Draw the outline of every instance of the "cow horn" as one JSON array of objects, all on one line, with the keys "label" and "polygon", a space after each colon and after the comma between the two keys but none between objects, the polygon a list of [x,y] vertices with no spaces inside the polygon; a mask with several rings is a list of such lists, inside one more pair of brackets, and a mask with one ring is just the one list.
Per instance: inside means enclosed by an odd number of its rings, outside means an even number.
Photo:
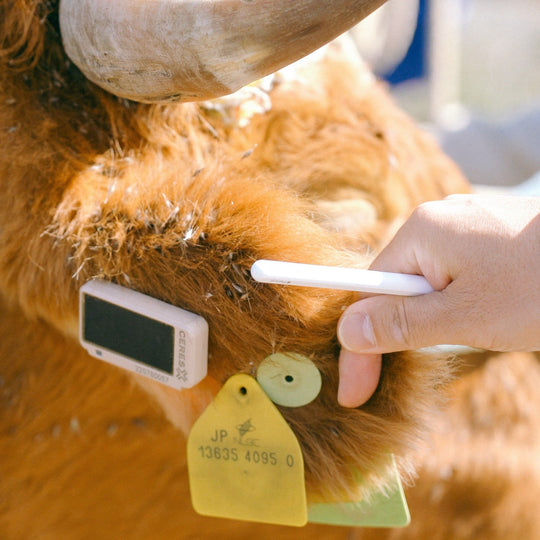
[{"label": "cow horn", "polygon": [[387,0],[60,0],[60,25],[65,50],[70,58],[92,82],[117,96],[143,102],[204,100],[228,94],[303,57],[352,27]]}]

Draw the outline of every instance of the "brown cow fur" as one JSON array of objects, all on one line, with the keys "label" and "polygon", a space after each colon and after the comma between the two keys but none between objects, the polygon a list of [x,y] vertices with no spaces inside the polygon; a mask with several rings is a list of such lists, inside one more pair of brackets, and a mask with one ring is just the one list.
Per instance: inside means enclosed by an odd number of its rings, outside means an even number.
[{"label": "brown cow fur", "polygon": [[[422,472],[412,493],[413,525],[403,533],[411,538],[432,538],[434,514],[424,510],[428,503],[446,513],[440,538],[506,538],[498,511],[519,486],[512,479],[532,472],[495,459],[481,467],[483,453],[495,452],[501,438],[527,455],[534,419],[510,397],[500,410],[491,403],[505,389],[504,362],[492,359],[454,385],[452,407],[441,417],[436,410],[453,365],[447,358],[410,352],[386,356],[381,381],[373,399],[354,411],[337,406],[337,345],[334,328],[341,312],[354,298],[348,293],[254,284],[248,268],[258,257],[326,264],[364,266],[416,204],[469,188],[463,178],[435,144],[395,107],[361,64],[348,58],[337,44],[295,80],[276,81],[270,94],[272,108],[240,127],[233,107],[213,108],[207,104],[138,105],[109,95],[87,82],[63,54],[57,26],[57,2],[14,0],[0,3],[0,179],[4,194],[0,207],[1,389],[0,448],[3,464],[0,492],[0,537],[5,538],[246,538],[254,536],[346,538],[350,531],[331,527],[281,528],[198,517],[190,508],[185,467],[185,434],[223,382],[237,372],[251,373],[270,352],[291,351],[309,355],[323,374],[323,389],[314,403],[295,409],[279,408],[299,439],[305,459],[308,494],[310,499],[356,493],[351,467],[365,478],[361,494],[385,483],[384,455],[393,451],[404,479],[409,480],[416,466]],[[209,377],[193,389],[179,392],[127,374],[87,356],[77,341],[77,290],[93,276],[114,281],[205,316],[210,328]],[[521,368],[506,367],[517,389],[525,367],[536,373],[536,362],[523,356]],[[520,422],[514,427],[495,423],[512,406]],[[533,530],[514,503],[512,513],[532,539]],[[499,473],[484,504],[485,483],[491,471]],[[429,425],[438,427],[430,440]],[[454,527],[455,515],[465,521]]]}]

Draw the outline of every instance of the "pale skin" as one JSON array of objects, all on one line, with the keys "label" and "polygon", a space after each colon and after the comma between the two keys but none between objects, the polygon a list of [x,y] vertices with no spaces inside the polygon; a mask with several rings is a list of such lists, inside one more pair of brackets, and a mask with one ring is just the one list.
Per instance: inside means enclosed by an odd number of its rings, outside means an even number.
[{"label": "pale skin", "polygon": [[495,351],[540,351],[540,197],[455,195],[440,201],[425,203],[417,208],[388,245],[372,263],[371,268],[376,270],[424,275],[436,292],[416,297],[401,297],[380,295],[362,299],[348,307],[338,323],[338,337],[342,346],[339,362],[340,378],[338,401],[344,407],[357,407],[366,402],[376,389],[381,371],[381,354],[442,344],[464,345]]}]

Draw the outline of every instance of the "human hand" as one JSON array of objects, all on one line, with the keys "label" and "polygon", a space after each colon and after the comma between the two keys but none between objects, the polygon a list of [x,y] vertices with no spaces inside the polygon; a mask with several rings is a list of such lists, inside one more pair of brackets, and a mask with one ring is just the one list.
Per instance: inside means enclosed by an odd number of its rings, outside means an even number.
[{"label": "human hand", "polygon": [[418,207],[389,244],[372,263],[370,269],[424,275],[436,292],[417,297],[374,296],[357,301],[345,311],[338,324],[338,337],[341,343],[339,401],[342,406],[356,407],[368,400],[377,387],[381,366],[381,354],[447,343],[464,345],[498,351],[540,350],[540,197],[456,195],[440,201],[426,203]]}]

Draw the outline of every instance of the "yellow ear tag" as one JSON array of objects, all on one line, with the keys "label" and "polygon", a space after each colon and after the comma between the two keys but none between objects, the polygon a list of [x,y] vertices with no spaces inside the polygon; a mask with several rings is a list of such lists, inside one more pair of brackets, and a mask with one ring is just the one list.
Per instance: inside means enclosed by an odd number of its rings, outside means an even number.
[{"label": "yellow ear tag", "polygon": [[237,374],[229,379],[193,427],[188,439],[187,452],[190,489],[193,507],[201,515],[286,525],[303,526],[307,521],[307,509],[302,452],[296,437],[282,416],[255,380],[247,374]]}]

